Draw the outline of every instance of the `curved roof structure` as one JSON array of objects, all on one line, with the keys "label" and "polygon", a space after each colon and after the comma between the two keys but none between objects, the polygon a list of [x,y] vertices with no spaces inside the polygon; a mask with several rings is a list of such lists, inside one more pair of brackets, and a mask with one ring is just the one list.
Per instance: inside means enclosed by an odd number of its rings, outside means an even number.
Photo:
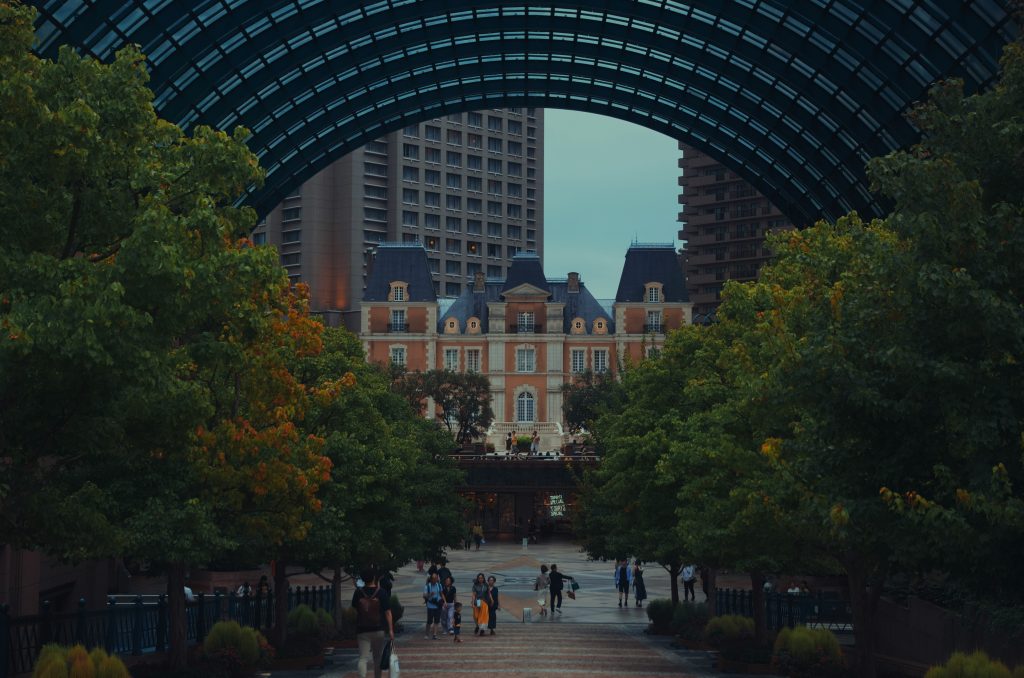
[{"label": "curved roof structure", "polygon": [[591,111],[636,123],[696,146],[746,178],[799,225],[855,209],[872,216],[882,211],[868,192],[863,169],[866,159],[912,143],[917,135],[903,115],[938,78],[962,77],[971,92],[994,79],[1002,46],[1018,34],[1005,0],[734,0],[688,4],[679,0],[512,1],[500,0],[37,0],[39,52],[51,56],[63,42],[106,61],[124,43],[138,43],[149,58],[157,111],[185,128],[201,123],[224,129],[243,124],[254,132],[250,145],[269,172],[266,185],[249,197],[260,213],[268,211],[291,189],[338,158],[389,131],[444,114],[494,107],[533,106]]}]

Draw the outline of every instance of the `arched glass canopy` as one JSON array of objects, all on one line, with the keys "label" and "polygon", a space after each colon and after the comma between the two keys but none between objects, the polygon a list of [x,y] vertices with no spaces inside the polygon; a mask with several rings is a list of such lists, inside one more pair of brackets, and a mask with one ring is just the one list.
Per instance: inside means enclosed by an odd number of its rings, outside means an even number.
[{"label": "arched glass canopy", "polygon": [[267,183],[248,198],[261,214],[273,208],[288,191],[340,157],[389,131],[444,114],[495,107],[529,106],[574,109],[616,117],[659,131],[703,150],[751,182],[799,225],[855,209],[872,216],[882,211],[867,189],[864,161],[915,141],[916,132],[903,115],[937,79],[961,76],[971,92],[993,81],[1003,45],[1018,34],[1006,0],[734,0],[688,4],[674,0],[602,0],[591,2],[527,2],[480,0],[381,0],[373,2],[301,0],[39,0],[38,51],[50,56],[65,42],[105,61],[126,42],[139,44],[149,60],[159,114],[185,127],[201,123],[225,129],[241,124],[254,132],[250,145],[268,171]]}]

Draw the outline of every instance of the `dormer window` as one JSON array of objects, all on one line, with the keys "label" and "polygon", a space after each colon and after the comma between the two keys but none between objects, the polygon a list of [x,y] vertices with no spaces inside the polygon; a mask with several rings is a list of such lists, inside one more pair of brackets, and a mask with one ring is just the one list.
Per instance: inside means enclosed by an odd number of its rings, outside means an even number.
[{"label": "dormer window", "polygon": [[446,334],[459,334],[459,323],[457,319],[453,318],[449,318],[445,323],[445,327],[444,330]]},{"label": "dormer window", "polygon": [[605,334],[607,331],[607,324],[604,318],[599,318],[594,321],[594,325],[593,334]]},{"label": "dormer window", "polygon": [[647,303],[660,303],[661,299],[661,292],[660,287],[652,284],[647,287],[646,295],[646,299]]},{"label": "dormer window", "polygon": [[397,302],[405,302],[408,298],[408,283],[400,281],[392,281],[389,285],[388,301]]},{"label": "dormer window", "polygon": [[576,318],[572,321],[571,330],[571,334],[586,334],[585,321],[581,318]]}]

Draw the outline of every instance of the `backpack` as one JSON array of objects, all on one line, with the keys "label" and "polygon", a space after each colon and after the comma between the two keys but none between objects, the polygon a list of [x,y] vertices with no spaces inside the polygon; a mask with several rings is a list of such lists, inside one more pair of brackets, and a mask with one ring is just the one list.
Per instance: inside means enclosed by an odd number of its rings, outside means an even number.
[{"label": "backpack", "polygon": [[364,596],[359,599],[357,606],[357,627],[368,628],[379,628],[381,623],[381,610],[379,594],[381,590],[379,586],[373,595],[368,595],[364,589],[360,589]]}]

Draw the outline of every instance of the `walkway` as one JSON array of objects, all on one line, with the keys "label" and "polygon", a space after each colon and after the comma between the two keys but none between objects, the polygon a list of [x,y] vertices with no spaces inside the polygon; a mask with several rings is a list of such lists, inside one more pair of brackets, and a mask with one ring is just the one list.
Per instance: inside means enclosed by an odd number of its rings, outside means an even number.
[{"label": "walkway", "polygon": [[[402,623],[404,630],[396,639],[403,675],[408,678],[472,674],[495,676],[557,676],[561,678],[613,676],[629,678],[675,676],[687,677],[726,676],[713,671],[709,654],[673,648],[670,638],[646,636],[647,619],[645,608],[618,608],[611,563],[589,561],[572,543],[560,541],[527,546],[505,542],[485,544],[480,550],[450,552],[448,561],[462,598],[476,572],[497,576],[502,606],[498,616],[497,636],[474,637],[471,611],[464,609],[463,642],[455,646],[447,635],[436,640],[424,639],[423,626],[426,616],[421,596],[425,574],[418,573],[412,564],[397,574],[394,591],[406,607]],[[565,599],[561,614],[541,618],[533,583],[541,565],[555,562],[563,573],[573,575],[581,586],[576,601]],[[275,673],[273,678],[355,677],[356,650],[337,650],[327,672]],[[649,598],[669,598],[670,583],[666,571],[653,564],[645,575]],[[529,623],[523,623],[523,608],[531,609]]]}]

